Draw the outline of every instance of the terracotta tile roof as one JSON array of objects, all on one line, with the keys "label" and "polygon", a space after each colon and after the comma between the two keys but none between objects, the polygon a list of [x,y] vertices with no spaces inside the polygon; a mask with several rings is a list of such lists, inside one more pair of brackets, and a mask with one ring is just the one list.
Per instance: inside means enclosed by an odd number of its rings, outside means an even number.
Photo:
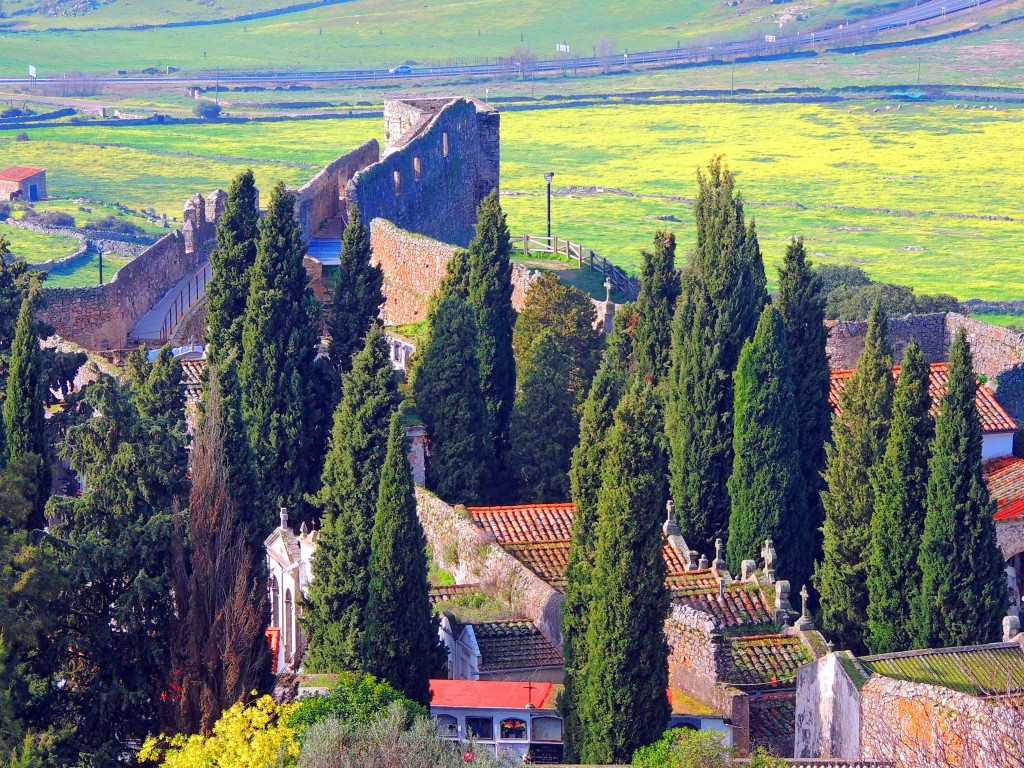
[{"label": "terracotta tile roof", "polygon": [[795,732],[795,708],[796,698],[795,693],[784,693],[752,697],[749,701],[749,714],[750,736],[752,744],[792,736]]},{"label": "terracotta tile roof", "polygon": [[564,662],[560,653],[539,631],[531,621],[514,620],[474,623],[473,629],[481,655],[481,672],[555,666],[561,666]]},{"label": "terracotta tile roof", "polygon": [[990,495],[996,503],[997,508],[994,519],[998,521],[1018,518],[1024,516],[1024,458],[1008,456],[988,460],[983,465],[983,471]]},{"label": "terracotta tile roof", "polygon": [[799,666],[812,660],[810,655],[798,637],[787,637],[774,634],[743,636],[730,639],[726,649],[728,681],[733,684],[755,688],[766,687],[777,687],[790,688],[795,686],[796,671]]},{"label": "terracotta tile roof", "polygon": [[182,380],[187,402],[199,402],[201,397],[202,383],[202,375],[205,364],[204,360],[181,360],[183,375]]},{"label": "terracotta tile roof", "polygon": [[1017,643],[994,643],[986,645],[920,650],[858,658],[859,663],[867,670],[890,678],[944,687],[971,695],[997,695],[1018,694],[1024,692],[1024,650]]},{"label": "terracotta tile roof", "polygon": [[17,165],[8,168],[0,172],[0,180],[16,182],[21,182],[31,177],[44,172],[44,169]]},{"label": "terracotta tile roof", "polygon": [[469,507],[468,511],[475,521],[486,531],[494,535],[497,542],[501,544],[515,544],[550,541],[569,540],[571,536],[571,528],[575,504],[570,503],[556,504],[483,507]]},{"label": "terracotta tile roof", "polygon": [[712,588],[688,593],[673,591],[674,601],[712,616],[719,627],[734,627],[767,624],[774,621],[774,612],[759,589],[748,589],[744,584],[732,584],[725,587],[723,600],[719,600],[717,585]]},{"label": "terracotta tile roof", "polygon": [[559,591],[564,591],[570,544],[568,541],[550,541],[546,542],[505,545],[504,548],[534,573],[541,579]]},{"label": "terracotta tile roof", "polygon": [[[977,389],[976,404],[984,433],[1012,432],[1016,430],[1016,424],[996,400],[993,394],[987,387],[979,385]],[[948,363],[932,363],[929,380],[929,390],[933,401],[932,414],[937,414],[940,402],[945,393],[948,382]],[[834,411],[838,413],[839,396],[853,372],[852,370],[837,370],[830,373],[830,384],[829,401]],[[899,366],[893,366],[893,375],[898,377],[900,370]]]},{"label": "terracotta tile roof", "polygon": [[666,586],[673,592],[673,597],[682,596],[713,590],[717,593],[718,585],[716,573],[710,569],[697,569],[699,570],[687,571],[683,570],[676,573],[669,574],[666,579]]},{"label": "terracotta tile roof", "polygon": [[429,594],[429,598],[432,605],[449,602],[460,596],[480,594],[481,590],[478,584],[464,584],[462,585],[436,585],[431,587]]}]

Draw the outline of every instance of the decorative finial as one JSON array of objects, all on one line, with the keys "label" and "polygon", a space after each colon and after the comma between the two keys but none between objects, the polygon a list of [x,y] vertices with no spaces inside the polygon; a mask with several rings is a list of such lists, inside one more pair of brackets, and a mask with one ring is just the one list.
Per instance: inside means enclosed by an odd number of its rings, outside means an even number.
[{"label": "decorative finial", "polygon": [[281,507],[279,511],[280,521],[280,525],[283,529],[288,527],[288,512],[286,507]]},{"label": "decorative finial", "polygon": [[606,290],[606,303],[610,303],[610,293],[613,286],[610,277],[606,277],[606,278],[603,284]]}]

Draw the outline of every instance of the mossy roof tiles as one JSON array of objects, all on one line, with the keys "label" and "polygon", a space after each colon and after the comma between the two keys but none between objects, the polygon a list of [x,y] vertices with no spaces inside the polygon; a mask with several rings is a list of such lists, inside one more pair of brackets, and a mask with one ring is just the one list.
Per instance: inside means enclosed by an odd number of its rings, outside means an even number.
[{"label": "mossy roof tiles", "polygon": [[726,647],[728,682],[746,688],[754,689],[767,688],[791,688],[795,686],[796,671],[799,666],[812,660],[810,654],[798,637],[785,637],[775,634],[763,635],[752,635],[730,638]]},{"label": "mossy roof tiles", "polygon": [[894,679],[944,687],[971,695],[986,696],[1024,693],[1024,650],[1017,643],[996,643],[987,645],[912,651],[859,658],[858,660],[867,671]]},{"label": "mossy roof tiles", "polygon": [[460,596],[481,594],[482,592],[478,584],[463,584],[461,585],[435,585],[431,587],[429,594],[431,604],[437,604],[450,602]]},{"label": "mossy roof tiles", "polygon": [[674,601],[712,616],[719,627],[733,627],[766,624],[774,622],[774,612],[766,602],[760,590],[747,588],[745,584],[731,584],[724,588],[722,598],[719,598],[717,586],[695,590],[673,590]]},{"label": "mossy roof tiles", "polygon": [[794,693],[783,693],[752,697],[749,701],[749,720],[751,741],[755,743],[785,737],[793,736],[795,732],[795,711],[796,697]]},{"label": "mossy roof tiles", "polygon": [[514,669],[527,669],[539,667],[561,666],[564,662],[560,653],[539,631],[532,622],[523,620],[473,623],[473,629],[481,656],[480,670],[484,672]]}]

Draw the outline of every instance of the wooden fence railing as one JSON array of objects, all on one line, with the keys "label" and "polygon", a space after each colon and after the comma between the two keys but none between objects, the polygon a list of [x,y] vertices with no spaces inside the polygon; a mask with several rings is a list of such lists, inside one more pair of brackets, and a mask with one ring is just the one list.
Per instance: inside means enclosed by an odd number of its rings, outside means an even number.
[{"label": "wooden fence railing", "polygon": [[543,236],[522,235],[513,239],[513,243],[527,255],[534,253],[547,253],[556,255],[576,263],[581,270],[586,266],[591,272],[596,271],[607,276],[615,289],[619,291],[629,300],[635,299],[639,291],[639,284],[619,267],[610,263],[606,258],[597,254],[592,250],[584,246],[556,236],[550,238]]}]

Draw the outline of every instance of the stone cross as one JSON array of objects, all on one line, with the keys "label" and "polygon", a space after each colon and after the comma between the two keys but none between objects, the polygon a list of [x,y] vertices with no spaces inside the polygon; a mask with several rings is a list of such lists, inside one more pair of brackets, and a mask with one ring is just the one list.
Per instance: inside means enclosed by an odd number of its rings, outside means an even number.
[{"label": "stone cross", "polygon": [[286,507],[281,507],[279,511],[280,519],[280,523],[282,528],[288,528],[288,512]]},{"label": "stone cross", "polygon": [[611,280],[607,276],[603,284],[606,290],[606,303],[610,303],[610,293],[613,286]]},{"label": "stone cross", "polygon": [[772,540],[769,538],[764,543],[761,554],[764,561],[764,569],[766,578],[769,584],[775,584],[775,571],[774,567],[776,555]]},{"label": "stone cross", "polygon": [[809,595],[805,583],[801,589],[800,594],[802,601],[802,605],[801,616],[796,623],[795,628],[800,631],[808,631],[814,629],[814,624],[812,619],[809,614],[807,606],[807,600]]}]

